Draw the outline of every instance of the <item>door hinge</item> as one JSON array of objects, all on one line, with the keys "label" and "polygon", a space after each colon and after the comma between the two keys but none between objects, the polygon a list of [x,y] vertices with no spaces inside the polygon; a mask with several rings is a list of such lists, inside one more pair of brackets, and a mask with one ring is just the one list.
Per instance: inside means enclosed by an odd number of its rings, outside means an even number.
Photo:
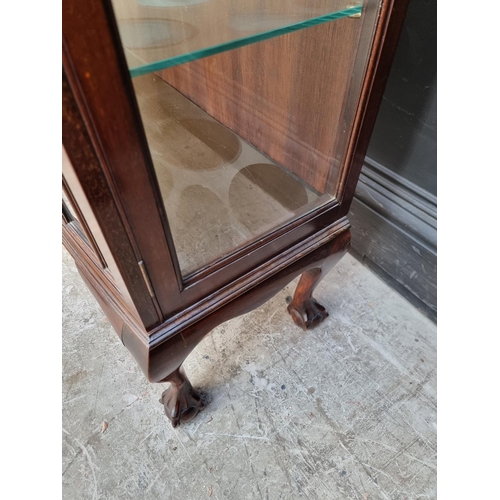
[{"label": "door hinge", "polygon": [[154,290],[151,283],[145,264],[143,260],[142,260],[138,262],[138,264],[140,269],[145,283],[149,293],[152,298],[156,297],[155,296]]}]

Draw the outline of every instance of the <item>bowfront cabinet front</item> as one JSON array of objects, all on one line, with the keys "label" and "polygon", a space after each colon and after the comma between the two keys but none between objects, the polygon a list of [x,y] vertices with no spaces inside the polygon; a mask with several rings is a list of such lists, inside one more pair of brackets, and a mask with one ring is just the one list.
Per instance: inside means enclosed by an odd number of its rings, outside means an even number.
[{"label": "bowfront cabinet front", "polygon": [[306,330],[320,323],[329,313],[311,296],[316,285],[350,247],[349,222],[346,218],[390,67],[407,2],[396,0],[97,0],[63,0],[63,240],[84,279],[120,337],[152,382],[171,382],[161,399],[174,426],[195,416],[204,405],[188,380],[181,364],[197,344],[218,324],[261,305],[297,276],[302,275],[288,310],[296,324]]}]

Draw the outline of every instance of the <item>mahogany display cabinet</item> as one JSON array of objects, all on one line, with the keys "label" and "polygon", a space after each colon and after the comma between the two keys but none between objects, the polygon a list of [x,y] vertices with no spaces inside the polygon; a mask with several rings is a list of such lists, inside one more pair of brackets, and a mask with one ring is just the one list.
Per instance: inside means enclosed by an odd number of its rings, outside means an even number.
[{"label": "mahogany display cabinet", "polygon": [[204,405],[181,366],[192,350],[217,325],[260,306],[300,274],[299,284],[287,309],[295,323],[306,330],[319,324],[329,314],[312,296],[315,286],[346,252],[350,242],[349,209],[397,43],[406,7],[406,0],[112,0],[63,1],[63,243],[73,257],[81,275],[121,339],[150,381],[171,383],[160,399],[173,426],[193,418]]}]

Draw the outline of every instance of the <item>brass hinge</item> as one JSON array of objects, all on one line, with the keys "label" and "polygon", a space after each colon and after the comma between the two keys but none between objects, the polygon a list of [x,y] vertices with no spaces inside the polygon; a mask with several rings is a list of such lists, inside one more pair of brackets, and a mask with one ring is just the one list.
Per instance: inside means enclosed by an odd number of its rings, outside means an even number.
[{"label": "brass hinge", "polygon": [[156,297],[155,296],[154,290],[151,283],[145,264],[143,260],[141,260],[138,264],[149,293],[152,298]]}]

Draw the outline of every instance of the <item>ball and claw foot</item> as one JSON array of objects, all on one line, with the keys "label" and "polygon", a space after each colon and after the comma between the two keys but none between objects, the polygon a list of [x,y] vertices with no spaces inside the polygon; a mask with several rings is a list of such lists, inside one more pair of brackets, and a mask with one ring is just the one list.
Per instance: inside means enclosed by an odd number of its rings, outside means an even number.
[{"label": "ball and claw foot", "polygon": [[169,418],[174,428],[178,426],[182,422],[186,422],[194,418],[205,406],[199,395],[193,388],[187,377],[183,382],[171,381],[170,387],[163,392],[159,402],[163,404],[166,416]]},{"label": "ball and claw foot", "polygon": [[287,309],[292,318],[295,323],[304,330],[307,330],[315,327],[327,318],[329,315],[325,308],[312,297],[310,299],[304,302],[299,306],[296,305],[292,299],[289,304]]}]

